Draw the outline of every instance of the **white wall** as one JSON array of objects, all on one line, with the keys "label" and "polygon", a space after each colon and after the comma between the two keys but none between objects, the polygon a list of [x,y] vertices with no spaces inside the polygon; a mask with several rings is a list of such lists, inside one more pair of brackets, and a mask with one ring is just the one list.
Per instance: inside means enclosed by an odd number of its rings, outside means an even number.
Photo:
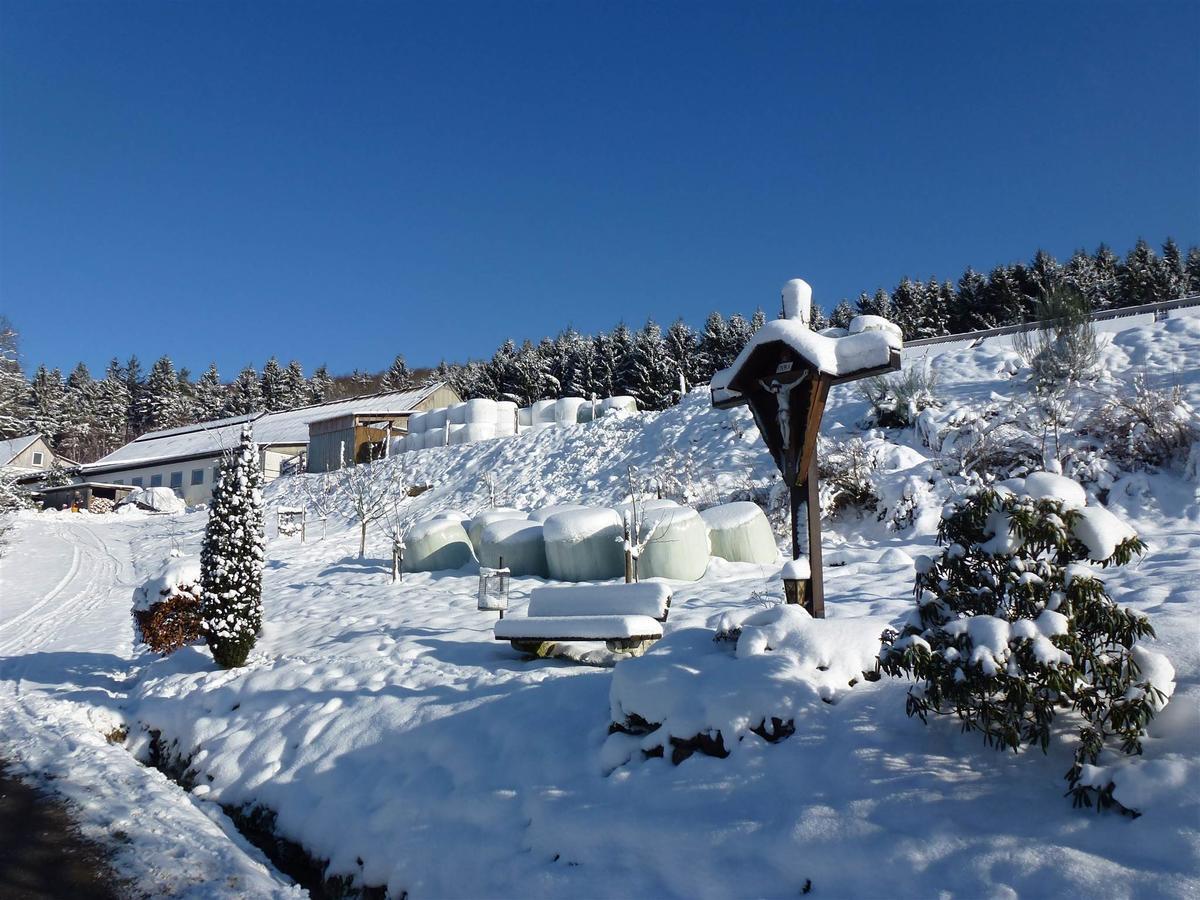
[{"label": "white wall", "polygon": [[[89,480],[132,485],[135,478],[142,478],[141,487],[151,487],[153,476],[158,475],[162,477],[161,486],[171,488],[171,473],[182,473],[182,487],[176,491],[189,505],[208,502],[211,498],[216,475],[214,470],[220,465],[221,453],[216,453],[209,457],[187,460],[163,464],[147,465],[108,470],[101,473],[85,475],[83,480]],[[294,449],[278,450],[264,448],[260,455],[265,481],[270,481],[279,476],[281,462],[297,454]],[[192,472],[197,469],[202,471],[202,484],[192,485]]]}]

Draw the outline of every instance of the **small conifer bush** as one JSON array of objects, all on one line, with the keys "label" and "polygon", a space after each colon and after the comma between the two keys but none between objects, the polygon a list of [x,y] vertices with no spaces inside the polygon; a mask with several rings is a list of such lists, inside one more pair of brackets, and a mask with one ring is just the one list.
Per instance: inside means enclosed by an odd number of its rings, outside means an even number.
[{"label": "small conifer bush", "polygon": [[[1139,754],[1147,723],[1167,697],[1143,675],[1138,664],[1158,655],[1134,643],[1155,633],[1145,617],[1115,603],[1086,563],[1090,559],[1104,567],[1123,565],[1145,550],[1144,542],[1104,510],[1093,510],[1057,499],[1038,499],[980,486],[962,502],[948,507],[939,526],[940,559],[919,559],[916,580],[916,609],[901,631],[885,631],[880,661],[883,672],[916,680],[907,697],[907,713],[927,723],[929,714],[955,714],[965,730],[981,733],[987,745],[1003,750],[1035,745],[1047,751],[1056,714],[1072,711],[1079,738],[1073,764],[1066,776],[1076,805],[1091,805],[1093,793],[1102,807],[1113,804],[1112,796],[1081,783],[1081,771],[1113,744],[1126,754]],[[1112,528],[1098,560],[1095,524],[1097,516]]]},{"label": "small conifer bush", "polygon": [[201,553],[202,608],[204,633],[214,659],[224,669],[243,665],[253,647],[262,622],[261,593],[264,558],[264,517],[262,503],[262,478],[250,425],[245,425],[239,446],[223,464],[212,498]]}]

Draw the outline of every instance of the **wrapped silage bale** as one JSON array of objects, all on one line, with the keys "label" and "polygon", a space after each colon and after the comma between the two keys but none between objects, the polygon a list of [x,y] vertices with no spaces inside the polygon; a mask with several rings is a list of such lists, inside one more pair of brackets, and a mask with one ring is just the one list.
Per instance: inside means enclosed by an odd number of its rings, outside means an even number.
[{"label": "wrapped silage bale", "polygon": [[518,428],[522,427],[529,427],[532,423],[532,407],[522,407],[518,409]]},{"label": "wrapped silage bale", "polygon": [[495,425],[497,417],[497,401],[485,398],[476,398],[465,402],[463,414],[463,424],[478,424],[483,423]]},{"label": "wrapped silage bale", "polygon": [[536,522],[543,523],[552,516],[562,512],[581,510],[589,509],[586,505],[571,503],[549,505],[540,508],[529,513],[529,519]]},{"label": "wrapped silage bale", "polygon": [[496,401],[496,436],[509,436],[517,433],[519,411],[517,403],[510,401]]},{"label": "wrapped silage bale", "polygon": [[447,425],[447,443],[451,445],[458,445],[466,442],[465,437],[466,424],[451,423]]},{"label": "wrapped silage bale", "polygon": [[[472,516],[469,514],[460,510],[452,509],[447,509],[438,512],[429,518],[440,519],[444,518],[453,520],[462,523],[469,523]],[[466,529],[466,524],[462,526]]]},{"label": "wrapped silage bale", "polygon": [[429,448],[440,447],[447,443],[447,426],[428,428],[423,436],[423,447],[427,449]]},{"label": "wrapped silage bale", "polygon": [[577,423],[589,423],[595,420],[600,415],[598,402],[593,398],[584,402],[579,408],[577,415]]},{"label": "wrapped silage bale", "polygon": [[513,576],[524,576],[547,577],[548,571],[542,523],[527,520],[503,519],[488,523],[481,529],[479,544],[479,558],[482,565],[494,568],[507,567]]},{"label": "wrapped silage bale", "polygon": [[614,397],[606,398],[600,402],[599,409],[599,415],[602,416],[610,414],[614,412],[637,412],[637,403],[634,397],[622,395]]},{"label": "wrapped silage bale", "polygon": [[508,520],[527,521],[528,517],[525,511],[519,509],[502,507],[484,510],[473,517],[467,527],[467,531],[472,547],[478,552],[483,529],[488,525],[494,522]]},{"label": "wrapped silage bale", "polygon": [[706,526],[699,513],[690,507],[668,506],[648,510],[641,519],[639,531],[639,544],[643,544],[637,563],[638,578],[658,577],[684,581],[695,581],[703,576],[709,562],[709,546]]},{"label": "wrapped silage bale", "polygon": [[416,434],[423,433],[426,429],[428,414],[422,410],[411,414],[408,419],[407,424],[409,434]]},{"label": "wrapped silage bale", "polygon": [[531,425],[552,425],[557,423],[556,410],[557,400],[539,400],[534,402],[531,408]]},{"label": "wrapped silage bale", "polygon": [[462,402],[448,406],[448,424],[465,424],[466,420],[466,412],[467,402]]},{"label": "wrapped silage bale", "polygon": [[444,407],[439,407],[427,412],[425,420],[425,433],[437,428],[444,428],[448,422],[448,408]]},{"label": "wrapped silage bale", "polygon": [[493,423],[475,423],[469,422],[461,428],[463,437],[461,443],[472,443],[491,439],[496,437],[496,425]]},{"label": "wrapped silage bale", "polygon": [[720,505],[704,510],[700,514],[708,529],[710,551],[712,555],[733,562],[745,562],[765,564],[777,561],[779,552],[775,537],[766,515],[757,504],[747,501],[740,501]]},{"label": "wrapped silage bale", "polygon": [[388,443],[387,456],[401,454],[407,450],[406,442],[407,436],[402,435],[400,436],[391,438]]},{"label": "wrapped silage bale", "polygon": [[426,432],[420,432],[418,433],[410,433],[407,437],[407,447],[411,450],[420,450],[425,447]]},{"label": "wrapped silage bale", "polygon": [[555,401],[555,423],[561,426],[573,425],[578,423],[579,411],[587,401],[580,397],[564,397]]},{"label": "wrapped silage bale", "polygon": [[467,533],[460,522],[449,518],[435,518],[416,522],[405,535],[404,566],[405,571],[419,572],[457,569],[473,561],[475,557]]},{"label": "wrapped silage bale", "polygon": [[561,512],[549,517],[543,525],[548,568],[551,578],[563,581],[594,581],[620,577],[624,571],[623,531],[620,517],[614,509],[586,509]]}]

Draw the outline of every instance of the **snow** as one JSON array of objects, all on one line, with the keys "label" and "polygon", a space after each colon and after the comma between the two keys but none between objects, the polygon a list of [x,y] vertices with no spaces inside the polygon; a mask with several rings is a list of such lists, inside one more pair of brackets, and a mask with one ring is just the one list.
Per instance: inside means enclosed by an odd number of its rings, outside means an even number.
[{"label": "snow", "polygon": [[1117,546],[1124,541],[1136,535],[1134,529],[1103,507],[1089,507],[1079,511],[1079,517],[1072,529],[1072,534],[1088,548],[1089,558],[1095,561],[1102,561],[1111,557]]},{"label": "snow", "polygon": [[495,624],[494,634],[497,639],[511,640],[518,639],[555,639],[589,641],[610,639],[657,638],[662,635],[662,625],[653,618],[642,615],[570,615],[554,617],[506,617]]},{"label": "snow", "polygon": [[765,564],[775,562],[780,554],[768,519],[757,504],[747,501],[737,501],[702,510],[700,514],[707,528],[711,555],[733,562],[745,562]]},{"label": "snow", "polygon": [[[935,468],[938,457],[914,432],[862,432],[864,405],[850,385],[832,390],[824,430],[833,437],[861,436],[869,450],[901,447],[873,475],[891,496],[913,476],[933,481],[913,526],[895,530],[886,517],[847,515],[825,525],[827,620],[806,620],[797,607],[779,607],[781,563],[712,562],[700,581],[677,584],[662,639],[644,656],[605,669],[521,658],[493,636],[496,616],[476,609],[477,570],[412,572],[390,583],[388,529],[372,527],[365,560],[357,560],[357,526],[340,496],[326,540],[270,540],[264,572],[264,629],[247,668],[219,673],[203,645],[157,660],[134,649],[128,613],[132,591],[159,573],[172,548],[193,557],[206,516],[20,514],[0,568],[0,719],[6,754],[69,799],[87,834],[115,846],[117,866],[148,896],[269,897],[299,894],[238,836],[218,804],[258,803],[275,810],[280,833],[361,883],[386,886],[392,897],[510,896],[658,897],[800,896],[865,897],[927,897],[1191,897],[1200,895],[1200,652],[1195,625],[1200,603],[1200,500],[1196,482],[1175,471],[1122,475],[1108,488],[1107,502],[1151,547],[1139,564],[1103,571],[1116,601],[1150,617],[1158,636],[1145,647],[1170,661],[1175,694],[1150,724],[1143,756],[1119,762],[1105,756],[1091,775],[1144,814],[1136,820],[1072,807],[1062,796],[1074,745],[1056,730],[1046,752],[997,753],[947,719],[923,724],[905,716],[906,681],[866,681],[881,633],[911,610],[913,569],[884,560],[893,549],[914,557],[935,553],[936,512],[962,485]],[[413,518],[486,504],[482,475],[495,474],[505,502],[528,509],[563,503],[611,506],[628,500],[628,465],[652,476],[668,453],[690,461],[715,500],[770,494],[775,472],[746,410],[714,411],[702,389],[668,411],[607,416],[584,428],[549,428],[514,440],[441,447],[374,465],[404,468],[407,483],[432,486],[404,506]],[[1192,318],[1121,331],[1106,354],[1113,379],[1125,380],[1135,367],[1181,382],[1190,404],[1200,400],[1200,320]],[[989,342],[931,356],[949,416],[1013,392],[1005,345]],[[200,790],[189,794],[143,765],[149,727],[191,754]],[[698,754],[673,766],[669,735],[687,739],[715,726],[733,753],[724,760]],[[520,620],[542,578],[513,575],[506,622]],[[628,709],[666,724],[647,735],[608,734],[609,723]],[[266,490],[270,502],[303,506],[305,476],[278,479]],[[792,717],[797,733],[773,744],[751,730],[766,716]],[[1062,623],[1043,612],[1027,640],[1048,639]],[[118,723],[131,728],[125,744],[103,738]],[[1157,684],[1168,670],[1143,657]],[[665,758],[645,757],[655,742],[666,743]]]},{"label": "snow", "polygon": [[159,573],[135,589],[133,596],[133,610],[145,611],[152,605],[172,595],[179,586],[199,586],[201,569],[199,557],[173,557],[166,562]]},{"label": "snow", "polygon": [[561,512],[547,518],[543,524],[548,566],[552,578],[563,581],[592,581],[620,577],[624,568],[624,556],[621,542],[623,533],[621,520],[616,511],[611,509],[586,509]]},{"label": "snow", "polygon": [[135,488],[120,502],[120,506],[131,505],[167,513],[180,513],[186,508],[186,503],[174,493],[174,489],[163,487]]},{"label": "snow", "polygon": [[1035,499],[1048,499],[1062,502],[1067,509],[1085,506],[1087,501],[1086,494],[1083,488],[1078,482],[1057,473],[1042,471],[1032,473],[1025,478],[1022,490],[1023,493]]},{"label": "snow", "polygon": [[882,317],[874,315],[861,315],[853,318],[849,324],[847,331],[848,335],[853,335],[870,332],[881,332],[889,335],[898,341],[902,341],[903,332],[896,324]]},{"label": "snow", "polygon": [[635,583],[637,584],[599,585],[537,588],[531,595],[528,608],[528,616],[611,615],[637,615],[660,619],[666,617],[672,590],[663,583]]},{"label": "snow", "polygon": [[785,283],[782,292],[782,302],[784,318],[800,321],[807,326],[811,318],[811,308],[812,288],[807,282],[799,278],[794,278]]},{"label": "snow", "polygon": [[811,576],[811,569],[809,559],[805,555],[801,557],[789,560],[781,567],[780,577],[785,580],[808,580]]}]

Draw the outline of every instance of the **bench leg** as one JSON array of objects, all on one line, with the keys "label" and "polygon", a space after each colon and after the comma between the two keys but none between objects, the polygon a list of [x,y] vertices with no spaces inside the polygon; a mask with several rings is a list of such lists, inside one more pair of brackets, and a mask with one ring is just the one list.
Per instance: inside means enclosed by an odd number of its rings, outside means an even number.
[{"label": "bench leg", "polygon": [[534,657],[543,658],[551,654],[555,646],[554,642],[533,640],[513,640],[509,642],[513,648],[519,652]]}]

